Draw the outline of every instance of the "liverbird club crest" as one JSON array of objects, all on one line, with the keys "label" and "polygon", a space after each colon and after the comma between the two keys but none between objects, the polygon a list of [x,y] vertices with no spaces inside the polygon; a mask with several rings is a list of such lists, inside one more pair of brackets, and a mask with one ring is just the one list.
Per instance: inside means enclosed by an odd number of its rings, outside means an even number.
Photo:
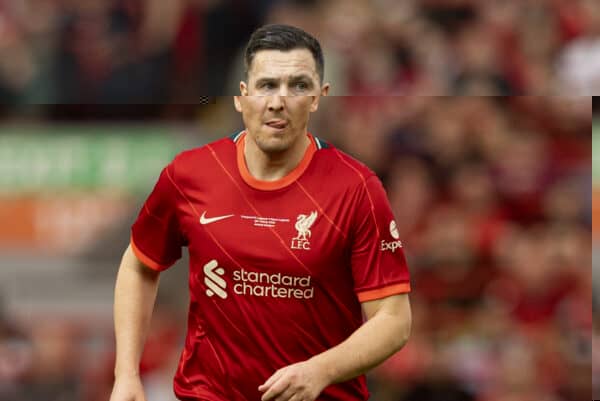
[{"label": "liverbird club crest", "polygon": [[292,240],[291,248],[297,250],[310,250],[310,239],[312,235],[311,228],[314,224],[318,216],[317,211],[314,211],[309,215],[300,214],[297,218],[297,221],[295,225],[296,230],[298,231],[298,235],[294,238]]}]

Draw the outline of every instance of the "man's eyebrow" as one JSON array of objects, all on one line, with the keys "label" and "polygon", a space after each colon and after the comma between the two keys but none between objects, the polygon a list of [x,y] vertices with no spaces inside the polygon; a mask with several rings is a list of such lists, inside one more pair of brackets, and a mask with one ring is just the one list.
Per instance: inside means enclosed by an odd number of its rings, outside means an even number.
[{"label": "man's eyebrow", "polygon": [[279,78],[271,77],[261,77],[256,80],[256,84],[258,84],[270,82],[279,82],[280,80]]},{"label": "man's eyebrow", "polygon": [[306,74],[297,74],[299,75],[294,75],[290,76],[290,81],[301,80],[303,79],[312,81],[312,77],[310,75]]},{"label": "man's eyebrow", "polygon": [[[313,81],[313,79],[310,75],[301,73],[303,74],[293,75],[289,76],[289,81],[292,82],[301,81],[303,80],[311,82]],[[258,83],[271,82],[280,82],[281,79],[278,77],[274,77],[262,76],[264,77],[259,77],[256,81],[257,85]]]}]

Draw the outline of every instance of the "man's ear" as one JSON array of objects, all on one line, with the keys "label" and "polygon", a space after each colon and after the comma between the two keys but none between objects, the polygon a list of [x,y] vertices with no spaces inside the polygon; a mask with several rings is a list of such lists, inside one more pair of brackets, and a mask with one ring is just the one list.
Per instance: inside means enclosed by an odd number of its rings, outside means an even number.
[{"label": "man's ear", "polygon": [[322,96],[326,96],[328,95],[330,86],[329,83],[326,83],[322,86],[320,94],[317,96],[313,96],[313,100],[310,111],[313,112],[317,111],[318,109],[320,98]]},{"label": "man's ear", "polygon": [[242,81],[240,81],[240,94],[243,96],[248,96],[248,86],[246,82]]},{"label": "man's ear", "polygon": [[242,111],[242,103],[240,97],[243,96],[247,96],[248,94],[247,85],[244,81],[240,81],[240,90],[241,96],[234,96],[234,105],[236,110],[241,113]]},{"label": "man's ear", "polygon": [[234,102],[234,106],[236,110],[237,111],[241,113],[242,111],[242,106],[240,98],[242,96],[234,96],[233,98]]}]

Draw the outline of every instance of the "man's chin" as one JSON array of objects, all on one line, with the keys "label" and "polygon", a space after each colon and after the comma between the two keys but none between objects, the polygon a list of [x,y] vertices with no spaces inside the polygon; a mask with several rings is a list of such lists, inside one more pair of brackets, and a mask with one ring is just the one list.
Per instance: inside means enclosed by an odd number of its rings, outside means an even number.
[{"label": "man's chin", "polygon": [[286,138],[281,137],[279,138],[269,138],[265,140],[257,141],[257,145],[264,153],[275,154],[282,153],[290,149],[291,145],[290,141]]},{"label": "man's chin", "polygon": [[257,136],[255,142],[260,150],[265,153],[276,154],[285,152],[291,149],[298,139],[298,135],[290,131],[288,126],[285,130],[264,130],[259,134]]}]

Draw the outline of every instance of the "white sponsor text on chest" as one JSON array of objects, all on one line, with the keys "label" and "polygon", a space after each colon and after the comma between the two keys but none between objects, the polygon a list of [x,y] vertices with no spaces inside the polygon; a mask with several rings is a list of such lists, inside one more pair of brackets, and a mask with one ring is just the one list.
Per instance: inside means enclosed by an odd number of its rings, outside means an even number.
[{"label": "white sponsor text on chest", "polygon": [[314,298],[314,288],[311,284],[311,276],[291,276],[278,273],[270,274],[263,272],[254,272],[241,269],[233,272],[233,278],[236,283],[234,286],[234,292],[239,295],[247,295],[261,297],[283,298],[310,299]]},{"label": "white sponsor text on chest", "polygon": [[290,219],[267,217],[253,216],[243,215],[240,217],[244,220],[253,220],[255,227],[262,227],[271,228],[275,227],[279,223],[289,223]]}]

